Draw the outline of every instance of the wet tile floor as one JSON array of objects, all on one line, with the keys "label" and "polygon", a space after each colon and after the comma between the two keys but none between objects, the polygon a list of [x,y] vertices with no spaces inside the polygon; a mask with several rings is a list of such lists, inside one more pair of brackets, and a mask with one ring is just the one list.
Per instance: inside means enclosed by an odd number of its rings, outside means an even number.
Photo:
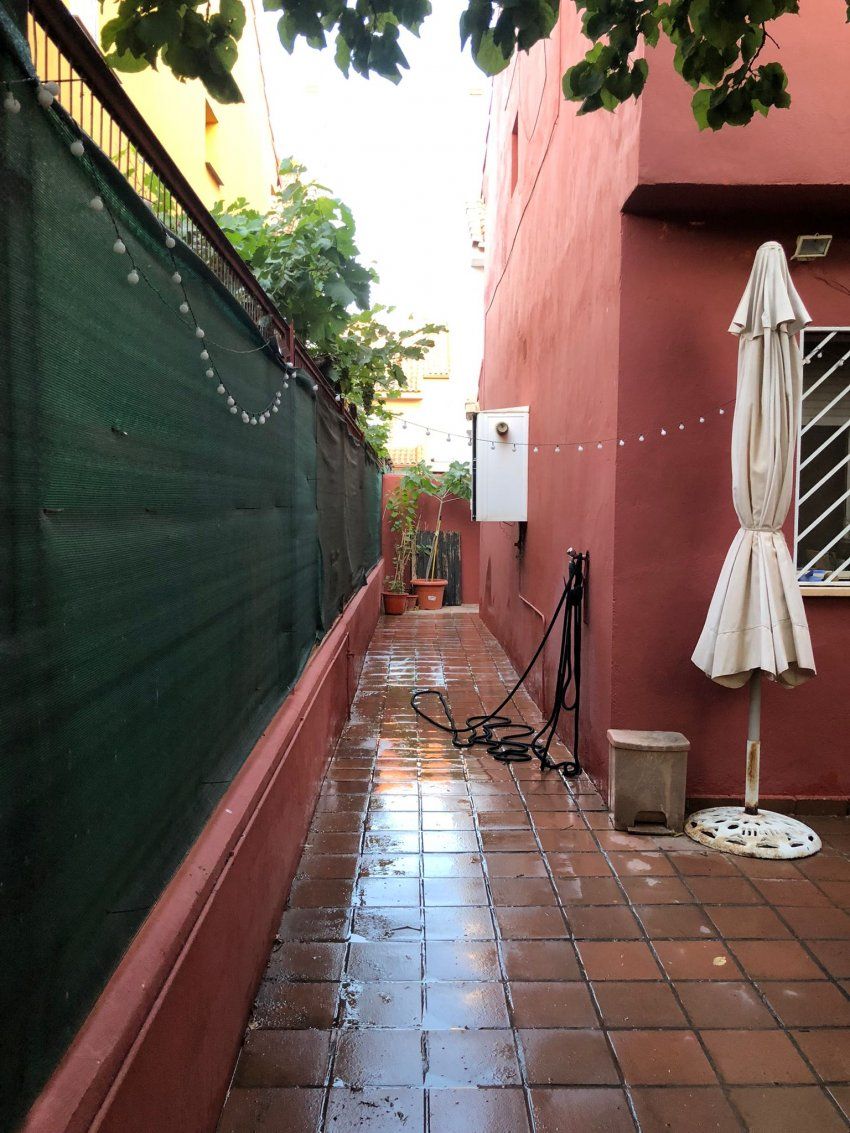
[{"label": "wet tile floor", "polygon": [[[459,752],[438,732],[416,721],[408,702],[412,685],[445,687],[458,720],[497,703],[515,676],[503,652],[474,613],[382,618],[367,658],[352,715],[330,765],[291,894],[258,996],[220,1124],[220,1133],[388,1133],[596,1133],[685,1129],[823,1133],[850,1128],[850,829],[843,819],[813,819],[826,845],[821,854],[798,864],[734,859],[698,847],[684,838],[637,838],[613,831],[603,801],[587,778],[566,783],[531,764],[499,765],[479,749]],[[537,720],[534,704],[521,692],[516,713]]]}]

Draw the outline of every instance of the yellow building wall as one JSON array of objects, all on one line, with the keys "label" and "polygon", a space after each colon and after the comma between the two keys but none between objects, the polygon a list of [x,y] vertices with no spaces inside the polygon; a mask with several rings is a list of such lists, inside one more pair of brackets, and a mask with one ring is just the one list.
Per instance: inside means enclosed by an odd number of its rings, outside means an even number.
[{"label": "yellow building wall", "polygon": [[[254,206],[264,210],[276,186],[278,165],[266,99],[257,29],[257,11],[252,0],[245,0],[247,21],[239,46],[239,56],[233,72],[245,102],[229,106],[214,102],[199,80],[180,82],[165,67],[136,73],[115,72],[123,87],[207,207],[219,199],[229,203],[243,196]],[[112,17],[116,3],[108,2],[102,10],[97,0],[67,0],[68,6],[99,44],[101,27]]]},{"label": "yellow building wall", "polygon": [[423,360],[407,362],[403,367],[409,383],[397,398],[386,399],[385,405],[395,416],[387,442],[390,457],[395,467],[401,468],[423,460],[435,471],[445,471],[452,460],[469,460],[467,440],[469,425],[466,419],[466,402],[474,396],[474,388],[452,364],[450,334],[445,332],[436,336],[434,347]]}]

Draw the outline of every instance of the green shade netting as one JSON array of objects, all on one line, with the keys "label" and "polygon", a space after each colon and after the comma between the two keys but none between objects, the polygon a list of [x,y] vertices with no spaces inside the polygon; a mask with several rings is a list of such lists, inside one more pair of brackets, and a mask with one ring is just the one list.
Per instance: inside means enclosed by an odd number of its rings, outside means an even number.
[{"label": "green shade netting", "polygon": [[[15,84],[21,113],[0,115],[0,655],[0,936],[3,964],[0,999],[0,1129],[14,1125],[45,1081],[146,915],[304,665],[312,647],[379,557],[379,470],[303,374],[284,387],[281,361],[221,284],[181,241],[169,252],[158,221],[90,142],[79,159],[68,148],[77,131],[60,110],[39,107],[32,84]],[[0,6],[0,79],[17,80],[29,74],[25,44]],[[260,412],[282,390],[280,410],[263,426],[244,425],[215,390],[219,380],[250,411]],[[178,267],[196,321],[178,314],[182,291],[170,277]],[[207,343],[217,375],[210,381],[199,355]],[[131,257],[143,277],[136,287],[126,282]],[[129,254],[115,254],[113,218]],[[88,204],[99,193],[107,208],[97,213]],[[194,336],[195,321],[207,331],[203,344]]]},{"label": "green shade netting", "polygon": [[341,610],[353,587],[359,587],[375,562],[380,540],[381,473],[365,446],[348,432],[344,422],[325,400],[318,403],[318,522],[322,569],[322,590],[321,597],[323,626],[328,627]]}]

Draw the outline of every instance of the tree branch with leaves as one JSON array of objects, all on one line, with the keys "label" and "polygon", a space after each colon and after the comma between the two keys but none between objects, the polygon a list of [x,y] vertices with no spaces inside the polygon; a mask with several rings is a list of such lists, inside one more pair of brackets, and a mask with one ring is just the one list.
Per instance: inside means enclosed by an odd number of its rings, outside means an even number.
[{"label": "tree branch with leaves", "polygon": [[[551,35],[563,7],[575,8],[591,48],[567,71],[562,79],[565,98],[579,103],[579,113],[616,109],[623,102],[641,97],[651,66],[645,52],[666,38],[675,48],[675,68],[693,89],[692,108],[700,128],[746,125],[755,114],[791,105],[786,73],[780,62],[758,63],[766,42],[775,40],[770,28],[783,16],[799,14],[799,0],[468,0],[460,18],[459,37],[484,73],[493,75],[504,69],[518,51],[527,51]],[[103,27],[102,41],[109,63],[118,69],[139,70],[162,63],[181,79],[200,78],[214,98],[228,103],[242,98],[231,75],[246,17],[242,0],[221,0],[215,12],[206,0],[121,0],[116,16]],[[428,0],[265,0],[265,9],[279,13],[278,30],[282,45],[290,53],[300,39],[315,49],[334,48],[336,63],[346,75],[353,71],[367,78],[374,73],[397,84],[409,65],[403,49],[404,35],[417,36],[433,7]],[[850,22],[850,0],[816,0],[820,4],[841,3]]]},{"label": "tree branch with leaves", "polygon": [[470,501],[472,488],[470,464],[455,460],[450,463],[447,470],[439,476],[433,475],[427,493],[438,500],[438,511],[435,526],[435,531],[429,555],[426,578],[430,580],[435,579],[442,522],[443,509],[446,503],[456,501]]},{"label": "tree branch with leaves", "polygon": [[390,530],[398,537],[401,545],[409,541],[415,529],[419,502],[423,495],[431,496],[439,502],[433,539],[430,546],[425,578],[431,580],[435,577],[442,523],[443,509],[446,503],[457,501],[469,501],[471,497],[471,472],[469,463],[453,460],[444,473],[435,473],[423,460],[408,468],[387,500],[386,508],[388,513]]},{"label": "tree branch with leaves", "polygon": [[306,168],[289,158],[280,167],[281,183],[267,212],[260,212],[241,198],[229,205],[219,202],[213,208],[214,217],[271,298],[307,344],[324,375],[357,412],[366,438],[384,456],[392,417],[383,402],[406,388],[405,362],[422,360],[445,328],[435,323],[398,328],[391,325],[393,309],[371,304],[371,285],[379,280],[374,269],[361,263],[354,218],[349,208],[322,185],[306,176]]}]

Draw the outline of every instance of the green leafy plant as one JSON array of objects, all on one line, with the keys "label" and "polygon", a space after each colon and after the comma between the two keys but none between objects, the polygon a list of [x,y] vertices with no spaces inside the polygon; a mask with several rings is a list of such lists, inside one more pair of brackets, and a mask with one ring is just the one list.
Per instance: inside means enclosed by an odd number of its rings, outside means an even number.
[{"label": "green leafy plant", "polygon": [[241,199],[229,205],[219,202],[213,208],[214,217],[273,300],[310,348],[314,359],[345,400],[356,409],[367,440],[384,456],[392,416],[383,402],[406,387],[405,362],[423,359],[443,327],[430,323],[398,329],[389,324],[393,308],[369,304],[371,286],[378,278],[373,268],[362,264],[356,241],[356,225],[350,209],[323,186],[307,177],[305,167],[288,158],[280,167],[281,184],[268,211],[262,214]]},{"label": "green leafy plant", "polygon": [[393,557],[393,577],[385,583],[385,589],[392,593],[405,593],[407,589],[407,581],[408,571],[412,576],[412,566],[416,549],[416,524],[400,532]]},{"label": "green leafy plant", "polygon": [[393,564],[394,570],[393,577],[385,581],[384,586],[385,591],[392,593],[405,593],[403,549],[402,544],[400,541],[396,546],[393,558]]},{"label": "green leafy plant", "polygon": [[398,534],[415,526],[419,499],[424,494],[432,494],[435,484],[435,475],[424,462],[420,461],[407,469],[393,491],[387,499],[386,508],[388,514],[390,531]]},{"label": "green leafy plant", "polygon": [[408,468],[386,502],[390,529],[399,535],[400,542],[412,536],[413,549],[410,559],[414,556],[417,541],[415,537],[416,519],[420,498],[424,495],[429,495],[437,499],[439,503],[434,535],[429,552],[426,579],[434,579],[439,547],[443,509],[446,503],[455,500],[469,500],[471,496],[471,473],[469,463],[453,460],[447,470],[441,474],[434,473],[425,462],[421,461]]},{"label": "green leafy plant", "polygon": [[429,494],[433,496],[439,501],[434,537],[430,551],[426,577],[430,580],[435,577],[444,504],[456,500],[469,500],[471,496],[471,471],[468,462],[452,461],[447,470],[438,478],[434,476]]},{"label": "green leafy plant", "polygon": [[675,47],[674,67],[695,91],[691,104],[699,128],[746,125],[757,111],[766,115],[771,107],[790,107],[786,73],[779,63],[756,64],[770,36],[768,24],[786,14],[799,13],[799,0],[666,0],[573,0],[582,15],[583,32],[594,44],[582,61],[567,70],[562,83],[565,97],[580,103],[579,114],[602,109],[612,110],[628,99],[641,96],[650,68],[642,52],[644,46],[654,47],[664,35]]},{"label": "green leafy plant", "polygon": [[242,0],[221,0],[214,12],[208,3],[179,0],[121,0],[115,16],[104,24],[101,30],[101,45],[111,66],[120,71],[140,71],[161,61],[181,80],[199,78],[214,98],[224,103],[241,101],[241,93],[231,74],[238,55],[238,46],[246,21],[246,11]]},{"label": "green leafy plant", "polygon": [[[799,0],[563,0],[581,15],[583,31],[592,44],[583,59],[568,69],[563,79],[564,97],[580,103],[580,113],[614,109],[628,99],[640,97],[650,69],[644,51],[666,37],[675,47],[675,67],[694,90],[693,111],[700,128],[745,125],[757,113],[790,106],[786,74],[780,63],[757,63],[766,42],[773,38],[769,27],[783,15],[799,14]],[[117,69],[138,70],[163,62],[181,79],[200,78],[219,101],[238,101],[241,97],[231,74],[245,20],[242,0],[222,0],[217,12],[204,0],[121,0],[116,16],[101,30],[108,61]],[[417,36],[433,5],[426,0],[265,0],[265,9],[280,12],[278,29],[283,48],[291,52],[299,39],[320,50],[333,41],[336,62],[346,75],[352,70],[366,77],[376,74],[398,83],[408,65],[402,46],[402,31]],[[484,73],[493,75],[504,69],[517,51],[526,51],[551,34],[559,15],[561,0],[468,0],[460,18],[460,38]],[[850,0],[835,0],[844,4],[850,22]]]},{"label": "green leafy plant", "polygon": [[436,335],[446,330],[442,325],[431,323],[399,330],[390,327],[384,319],[393,312],[391,308],[376,306],[353,315],[345,328],[324,350],[317,348],[317,360],[325,375],[338,386],[346,400],[363,414],[368,437],[375,448],[386,456],[386,444],[394,415],[386,408],[385,400],[397,396],[407,385],[404,362],[421,360],[434,345]]},{"label": "green leafy plant", "polygon": [[376,279],[375,270],[362,264],[356,241],[356,224],[349,208],[320,184],[306,177],[306,168],[290,158],[283,161],[279,170],[281,182],[266,213],[251,207],[243,197],[228,205],[217,201],[212,210],[216,220],[276,304],[295,325],[297,331],[320,349],[327,347],[350,322],[350,308],[368,309],[371,285]]},{"label": "green leafy plant", "polygon": [[406,588],[405,576],[408,570],[413,577],[417,544],[417,514],[419,501],[422,495],[430,492],[434,485],[434,477],[427,465],[422,461],[408,468],[386,501],[389,528],[398,539],[394,556],[394,576],[391,583],[395,592],[403,592]]}]

